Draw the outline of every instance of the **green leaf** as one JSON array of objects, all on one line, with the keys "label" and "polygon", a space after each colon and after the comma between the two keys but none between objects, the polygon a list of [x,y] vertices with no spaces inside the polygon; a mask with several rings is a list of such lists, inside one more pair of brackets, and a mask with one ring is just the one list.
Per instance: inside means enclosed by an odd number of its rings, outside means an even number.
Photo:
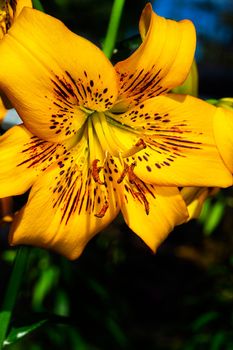
[{"label": "green leaf", "polygon": [[55,266],[51,266],[46,269],[42,271],[40,277],[35,285],[33,294],[33,298],[32,302],[34,310],[41,310],[43,302],[46,296],[52,288],[56,285],[59,273],[58,268]]},{"label": "green leaf", "polygon": [[5,341],[4,342],[4,346],[12,344],[21,339],[32,332],[44,325],[48,320],[46,319],[44,319],[37,322],[26,326],[16,328],[14,327],[13,326],[9,333]]},{"label": "green leaf", "polygon": [[223,349],[226,341],[226,333],[223,331],[219,331],[218,333],[214,334],[211,342],[211,346],[210,350],[219,350]]},{"label": "green leaf", "polygon": [[34,8],[43,12],[45,12],[43,7],[40,1],[41,0],[34,0],[32,1],[33,3],[33,8]]},{"label": "green leaf", "polygon": [[192,327],[193,331],[197,331],[199,330],[214,320],[216,320],[219,316],[219,314],[217,312],[211,311],[204,314],[203,314],[197,319],[193,322]]},{"label": "green leaf", "polygon": [[205,235],[211,235],[216,228],[219,224],[223,216],[225,207],[223,203],[219,201],[214,204],[209,212],[209,214],[206,221],[205,221],[203,229]]}]

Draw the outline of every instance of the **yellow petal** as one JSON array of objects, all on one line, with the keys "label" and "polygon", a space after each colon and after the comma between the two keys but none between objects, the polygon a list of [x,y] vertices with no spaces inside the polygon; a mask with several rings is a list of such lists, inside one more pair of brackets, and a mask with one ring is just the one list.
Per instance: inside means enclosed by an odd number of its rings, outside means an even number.
[{"label": "yellow petal", "polygon": [[222,158],[227,166],[233,175],[233,112],[229,109],[222,108],[218,108],[214,120],[214,134],[218,148]]},{"label": "yellow petal", "polygon": [[1,65],[0,76],[0,85],[9,98],[27,127],[33,134],[48,141],[54,141],[59,142],[74,135],[83,125],[91,109],[96,110],[106,110],[113,104],[117,94],[117,84],[115,70],[103,53],[94,45],[87,40],[71,32],[58,20],[33,9],[24,8],[14,25],[2,41],[0,48]]},{"label": "yellow petal", "polygon": [[87,139],[85,135],[78,145],[71,150],[69,154],[61,161],[59,165],[49,169],[40,177],[33,186],[26,207],[20,212],[13,225],[10,238],[11,244],[25,244],[38,246],[54,250],[70,259],[74,259],[79,256],[87,243],[94,235],[105,228],[115,217],[119,211],[119,206],[116,199],[116,195],[108,168],[103,171],[103,183],[97,183],[97,176],[93,175],[92,164],[88,163],[89,152],[87,148]]},{"label": "yellow petal", "polygon": [[7,112],[7,110],[3,102],[1,96],[0,98],[0,123],[1,123],[5,116]]},{"label": "yellow petal", "polygon": [[113,157],[108,162],[107,166],[111,175],[110,179],[112,180],[118,196],[122,213],[127,224],[154,252],[159,245],[166,237],[175,226],[187,220],[188,216],[186,205],[177,188],[163,187],[147,184],[140,180],[134,173],[134,166],[129,166],[127,169],[127,165],[122,163],[123,160]]},{"label": "yellow petal", "polygon": [[4,197],[21,194],[28,190],[34,182],[37,176],[48,167],[62,155],[68,151],[68,144],[58,145],[39,139],[31,134],[23,125],[15,126],[9,130],[2,136],[0,138],[0,198]]},{"label": "yellow petal", "polygon": [[15,18],[18,17],[18,16],[21,12],[24,7],[27,7],[32,8],[32,1],[30,0],[14,0],[16,1],[12,1],[12,3],[16,3],[15,10],[14,18],[15,16]]},{"label": "yellow petal", "polygon": [[198,97],[198,71],[196,61],[194,60],[191,67],[190,71],[186,79],[183,84],[177,87],[172,89],[173,94],[174,93],[181,94],[188,94],[193,96]]},{"label": "yellow petal", "polygon": [[120,92],[120,97],[115,107],[114,105],[114,111],[120,111],[124,110],[131,105],[136,105],[148,98],[161,94],[181,84],[186,78],[192,65],[195,48],[196,40],[194,25],[189,21],[185,20],[178,22],[161,17],[154,13],[150,4],[147,4],[142,14],[139,26],[143,42],[139,48],[127,59],[116,64],[115,68],[119,76]]},{"label": "yellow petal", "polygon": [[31,0],[17,0],[11,1],[7,0],[1,1],[0,6],[0,41],[7,32],[13,23],[14,19],[18,16],[23,8],[24,7],[32,7],[32,3]]},{"label": "yellow petal", "polygon": [[[125,184],[124,189],[124,195],[122,198],[121,210],[128,226],[155,252],[158,247],[172,230],[176,226],[186,221],[188,217],[186,206],[177,188],[165,187],[160,187],[140,182],[140,188],[143,194],[138,196],[138,189],[134,188],[132,184]],[[146,210],[146,205],[149,208]]]},{"label": "yellow petal", "polygon": [[187,205],[187,207],[189,215],[189,220],[196,218],[198,218],[200,214],[205,200],[210,194],[212,190],[206,187],[185,187],[181,189],[181,194]]},{"label": "yellow petal", "polygon": [[148,100],[124,114],[118,115],[111,115],[114,120],[119,122],[119,127],[113,126],[115,137],[130,148],[136,141],[141,139],[144,143],[145,148],[134,155],[134,156],[126,158],[127,165],[136,162],[135,172],[143,181],[168,186],[195,186],[226,187],[231,185],[233,178],[222,160],[218,150],[213,132],[213,120],[216,108],[209,104],[199,99],[190,96],[170,94],[165,96],[159,96]]}]

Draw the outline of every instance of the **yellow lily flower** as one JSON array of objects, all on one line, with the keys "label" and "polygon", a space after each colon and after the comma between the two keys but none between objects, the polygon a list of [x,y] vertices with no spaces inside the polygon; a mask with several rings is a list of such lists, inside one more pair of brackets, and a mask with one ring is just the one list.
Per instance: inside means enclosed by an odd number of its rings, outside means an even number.
[{"label": "yellow lily flower", "polygon": [[187,220],[188,214],[185,202],[176,186],[214,186],[225,187],[232,184],[232,177],[219,154],[213,134],[213,118],[217,108],[194,97],[166,93],[184,81],[190,70],[195,49],[195,29],[190,21],[175,22],[156,15],[149,3],[142,12],[139,27],[143,41],[140,47],[127,59],[113,66],[101,51],[87,40],[71,32],[59,21],[38,11],[25,8],[0,45],[0,53],[2,68],[0,74],[0,86],[8,96],[23,120],[23,125],[14,127],[1,137],[0,150],[0,197],[24,193],[32,186],[27,204],[18,214],[13,224],[10,238],[11,244],[30,244],[53,249],[72,259],[78,258],[89,239],[111,222],[121,210],[127,224],[154,252],[174,226]]},{"label": "yellow lily flower", "polygon": [[[32,7],[32,3],[31,0],[0,0],[0,40],[2,39],[9,29],[14,21],[14,20],[19,14],[23,8],[24,6],[31,7]],[[7,112],[7,107],[0,95],[0,122],[4,118]]]}]

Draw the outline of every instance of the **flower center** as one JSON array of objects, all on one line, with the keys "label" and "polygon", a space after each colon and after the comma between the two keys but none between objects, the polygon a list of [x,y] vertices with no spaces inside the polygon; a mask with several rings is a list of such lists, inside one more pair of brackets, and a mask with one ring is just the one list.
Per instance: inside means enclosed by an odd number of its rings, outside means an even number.
[{"label": "flower center", "polygon": [[146,147],[146,145],[142,138],[135,134],[132,140],[130,140],[128,144],[119,139],[119,136],[116,131],[120,129],[124,126],[119,123],[115,125],[111,125],[111,123],[107,116],[102,112],[93,112],[89,117],[89,127],[93,128],[96,136],[104,152],[109,154],[112,156],[120,158],[124,158],[132,156]]}]

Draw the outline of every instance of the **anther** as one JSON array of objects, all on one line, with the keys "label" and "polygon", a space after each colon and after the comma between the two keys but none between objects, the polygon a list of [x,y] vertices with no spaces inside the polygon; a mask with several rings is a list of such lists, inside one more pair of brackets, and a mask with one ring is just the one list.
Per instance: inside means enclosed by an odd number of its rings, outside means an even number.
[{"label": "anther", "polygon": [[140,191],[141,192],[134,192],[134,194],[139,200],[141,199],[143,201],[145,209],[146,214],[149,215],[149,203],[144,193]]},{"label": "anther", "polygon": [[128,175],[130,183],[135,183],[137,179],[137,177],[134,173],[134,169],[136,165],[136,162],[134,162],[129,166],[128,171]]},{"label": "anther", "polygon": [[103,206],[99,212],[100,213],[98,213],[94,215],[98,218],[103,218],[106,212],[109,207],[109,202],[107,201],[105,201]]},{"label": "anther", "polygon": [[92,176],[95,182],[101,185],[103,185],[106,183],[102,181],[101,180],[99,176],[99,172],[100,174],[101,169],[103,169],[103,167],[98,167],[97,164],[99,161],[100,160],[96,159],[92,162]]},{"label": "anther", "polygon": [[128,172],[129,166],[125,163],[124,162],[124,167],[123,171],[120,176],[118,180],[117,181],[118,185],[119,184],[123,181],[125,177]]},{"label": "anther", "polygon": [[135,146],[140,148],[140,150],[145,149],[147,146],[145,142],[142,138],[140,138],[135,145]]}]

